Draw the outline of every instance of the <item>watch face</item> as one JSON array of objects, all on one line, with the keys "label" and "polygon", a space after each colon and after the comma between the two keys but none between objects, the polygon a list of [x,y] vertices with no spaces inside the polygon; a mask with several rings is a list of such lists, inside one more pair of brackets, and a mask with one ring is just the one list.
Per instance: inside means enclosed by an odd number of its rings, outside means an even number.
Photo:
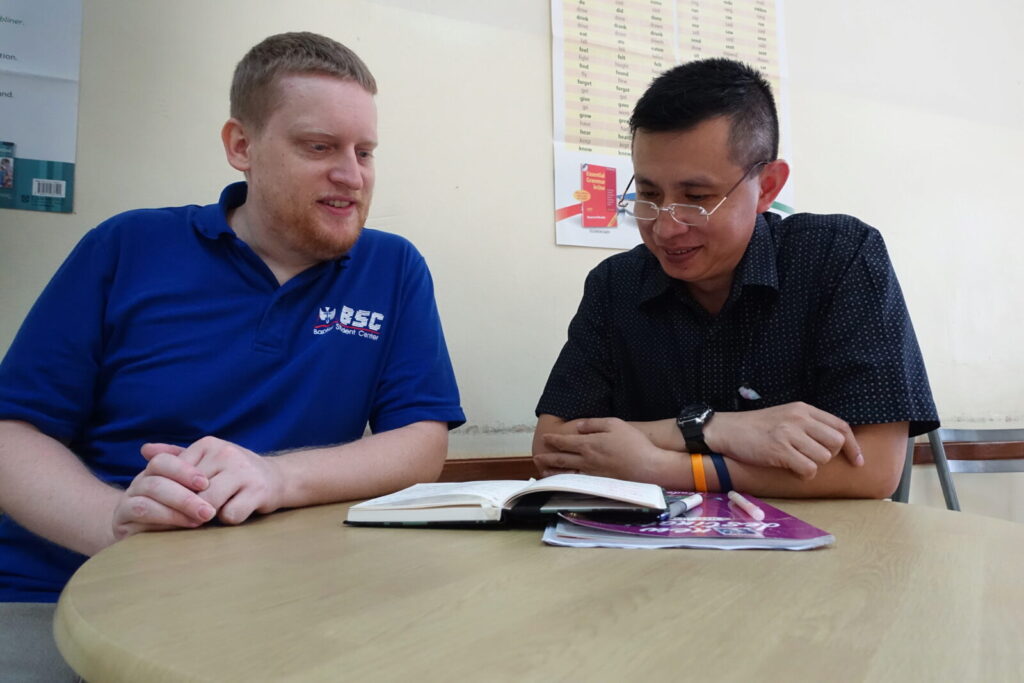
[{"label": "watch face", "polygon": [[703,439],[703,428],[714,413],[713,409],[707,404],[691,404],[684,408],[677,419],[677,424],[685,440],[687,451],[691,453],[704,453],[709,449]]},{"label": "watch face", "polygon": [[706,404],[692,404],[685,407],[681,412],[678,421],[680,425],[686,424],[689,425],[702,426],[713,412],[711,408]]}]

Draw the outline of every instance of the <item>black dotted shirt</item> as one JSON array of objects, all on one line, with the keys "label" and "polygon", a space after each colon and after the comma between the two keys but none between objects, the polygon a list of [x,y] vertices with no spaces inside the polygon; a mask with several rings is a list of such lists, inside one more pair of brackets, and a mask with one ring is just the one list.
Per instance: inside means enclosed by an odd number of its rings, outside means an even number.
[{"label": "black dotted shirt", "polygon": [[759,216],[748,248],[737,267],[729,297],[719,314],[713,317],[693,299],[682,282],[669,278],[644,244],[604,260],[588,276],[582,301],[535,412],[567,419],[613,416],[628,420],[653,420],[674,417],[689,403],[706,402],[719,411],[751,410],[800,400],[838,416],[853,425],[909,421],[912,436],[938,427],[937,415],[920,351],[899,285],[879,231],[850,216],[799,214],[784,219],[768,212]]}]

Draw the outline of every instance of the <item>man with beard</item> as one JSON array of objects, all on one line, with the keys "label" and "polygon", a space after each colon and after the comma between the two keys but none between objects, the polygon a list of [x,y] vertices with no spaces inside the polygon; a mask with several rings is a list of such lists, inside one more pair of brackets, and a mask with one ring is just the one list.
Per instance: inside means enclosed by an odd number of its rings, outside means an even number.
[{"label": "man with beard", "polygon": [[237,525],[255,513],[377,495],[438,477],[447,453],[447,431],[464,420],[426,266],[415,248],[402,237],[363,228],[372,196],[377,139],[374,78],[358,56],[335,41],[310,33],[274,35],[253,48],[237,66],[231,89],[231,116],[221,133],[228,161],[246,180],[226,187],[218,204],[126,212],[88,232],[38,299],[0,367],[0,507],[7,513],[0,523],[0,603],[52,603],[73,571],[92,553],[140,531],[199,527],[215,519]]}]

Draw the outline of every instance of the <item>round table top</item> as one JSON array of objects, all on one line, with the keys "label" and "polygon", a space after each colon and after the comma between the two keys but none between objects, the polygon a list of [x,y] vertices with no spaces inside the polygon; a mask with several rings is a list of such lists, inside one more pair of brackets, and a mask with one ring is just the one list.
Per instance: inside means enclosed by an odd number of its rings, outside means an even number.
[{"label": "round table top", "polygon": [[836,536],[835,546],[811,551],[622,550],[548,547],[541,543],[539,530],[467,530],[343,527],[346,503],[282,512],[240,526],[136,535],[100,552],[76,573],[61,596],[54,625],[58,644],[67,661],[86,679],[98,681],[477,680],[659,680],[691,673],[736,680],[1024,680],[1024,584],[1018,576],[1024,563],[1024,525],[967,514],[883,501],[773,501],[776,505]]}]

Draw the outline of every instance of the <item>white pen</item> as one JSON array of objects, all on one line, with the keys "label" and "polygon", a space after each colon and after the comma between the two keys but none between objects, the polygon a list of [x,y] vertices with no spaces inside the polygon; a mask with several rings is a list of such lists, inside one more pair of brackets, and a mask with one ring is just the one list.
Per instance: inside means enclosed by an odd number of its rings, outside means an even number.
[{"label": "white pen", "polygon": [[703,503],[703,498],[701,494],[697,493],[670,503],[666,511],[659,516],[659,521],[663,521],[680,516],[693,509],[699,506]]},{"label": "white pen", "polygon": [[765,514],[763,510],[749,501],[740,494],[734,490],[728,492],[729,500],[736,504],[740,509],[756,521],[764,521]]}]

